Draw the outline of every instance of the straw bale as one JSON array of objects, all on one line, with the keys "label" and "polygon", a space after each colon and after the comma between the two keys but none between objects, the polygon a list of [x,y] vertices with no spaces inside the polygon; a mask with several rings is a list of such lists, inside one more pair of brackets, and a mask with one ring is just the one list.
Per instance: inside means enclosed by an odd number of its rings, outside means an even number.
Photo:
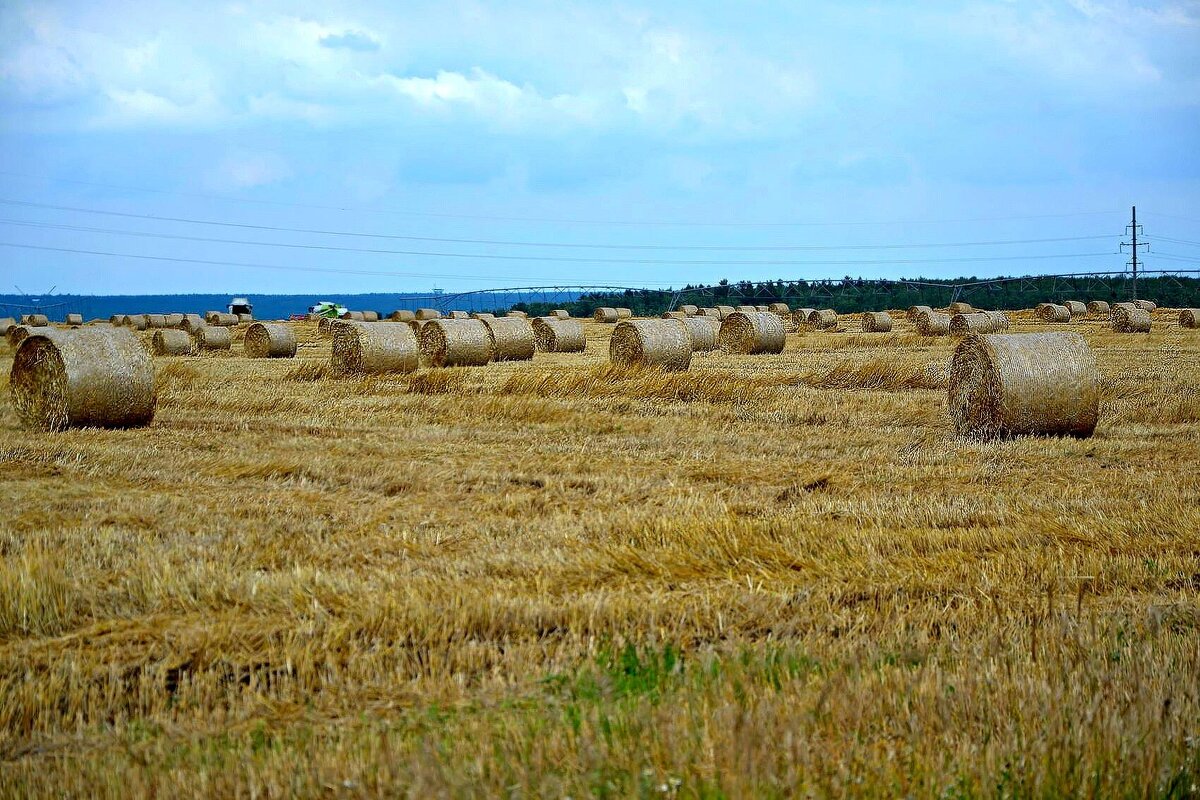
[{"label": "straw bale", "polygon": [[916,316],[915,326],[919,334],[926,336],[943,336],[949,334],[950,324],[951,319],[949,315],[933,311],[922,311]]},{"label": "straw bale", "polygon": [[616,324],[620,318],[616,309],[611,307],[597,307],[593,313],[593,318],[596,322],[608,324]]},{"label": "straw bale", "polygon": [[553,317],[560,319],[571,319],[570,313],[564,309],[555,309],[550,312],[548,316]]},{"label": "straw bale", "polygon": [[619,307],[615,309],[617,313],[619,319],[631,319],[633,316],[632,309]]},{"label": "straw bale", "polygon": [[185,318],[185,315],[181,313],[172,313],[164,315],[166,322],[166,326],[170,328],[178,328]]},{"label": "straw bale", "polygon": [[9,327],[5,335],[9,345],[14,348],[31,335],[47,331],[51,331],[56,330],[51,327],[45,326],[33,326],[18,324]]},{"label": "straw bale", "polygon": [[527,318],[515,317],[503,317],[497,318],[490,315],[482,320],[487,328],[493,347],[493,361],[520,361],[533,359],[536,348],[536,339],[533,327]]},{"label": "straw bale", "polygon": [[1112,312],[1110,317],[1112,330],[1121,333],[1148,333],[1151,329],[1151,316],[1148,310],[1137,308],[1132,308],[1120,303]]},{"label": "straw bale", "polygon": [[956,336],[965,336],[972,333],[986,334],[999,332],[1002,328],[1002,318],[1005,323],[1006,318],[996,316],[991,312],[974,312],[966,314],[956,314],[951,316],[948,330],[949,334]]},{"label": "straw bale", "polygon": [[950,303],[947,309],[947,313],[951,316],[958,314],[965,314],[974,312],[976,310],[969,303],[958,301]]},{"label": "straw bale", "polygon": [[350,321],[364,322],[365,318],[363,312],[349,310],[340,315],[340,319]]},{"label": "straw bale", "polygon": [[637,365],[657,367],[669,371],[686,371],[690,365],[692,350],[691,338],[685,326],[677,319],[624,320],[617,325],[610,340],[610,362],[626,366]]},{"label": "straw bale", "polygon": [[82,315],[78,313],[68,313],[65,318],[65,323],[69,325],[82,325],[85,323]]},{"label": "straw bale", "polygon": [[166,316],[162,314],[147,314],[145,316],[147,329],[152,329],[156,330],[166,328],[167,324]]},{"label": "straw bale", "polygon": [[238,322],[236,314],[213,311],[210,311],[205,314],[205,320],[208,325],[222,326],[231,327],[236,326]]},{"label": "straw bale", "polygon": [[1063,302],[1062,305],[1067,308],[1072,317],[1082,316],[1087,313],[1087,305],[1080,301],[1069,300]]},{"label": "straw bale", "polygon": [[1066,323],[1071,321],[1071,312],[1064,306],[1051,303],[1040,304],[1036,310],[1039,317],[1042,321],[1052,323]]},{"label": "straw bale", "polygon": [[294,330],[288,325],[273,323],[255,322],[248,327],[243,344],[243,350],[246,356],[252,358],[293,358],[297,351],[297,341]]},{"label": "straw bale", "polygon": [[721,312],[715,307],[704,307],[699,310],[699,316],[702,316],[715,318],[719,321],[722,317]]},{"label": "straw bale", "polygon": [[729,353],[742,354],[777,354],[782,352],[786,339],[786,333],[782,321],[779,316],[770,312],[739,312],[734,313],[722,321],[718,339],[721,349]]},{"label": "straw bale", "polygon": [[376,311],[369,310],[361,312],[363,317],[363,321],[368,322],[376,322],[380,321],[380,314]]},{"label": "straw bale", "polygon": [[393,321],[406,323],[416,319],[414,311],[403,309],[393,311],[388,318]]},{"label": "straw bale", "polygon": [[1094,300],[1088,302],[1086,306],[1088,313],[1094,315],[1106,315],[1110,313],[1111,309],[1110,304],[1106,301]]},{"label": "straw bale", "polygon": [[838,322],[837,313],[831,309],[823,309],[821,310],[814,310],[808,317],[807,322],[810,327],[817,330],[831,330],[836,329]]},{"label": "straw bale", "polygon": [[[241,325],[248,325],[254,322],[254,318],[252,314],[237,314],[238,324]],[[375,312],[369,312],[374,315]]]},{"label": "straw bale", "polygon": [[384,322],[370,323],[342,320],[332,322],[331,368],[337,374],[369,374],[411,372],[419,367],[419,345],[413,329],[406,322]]},{"label": "straw bale", "polygon": [[49,326],[50,322],[46,315],[38,313],[26,314],[20,317],[20,323],[32,327],[44,327]]},{"label": "straw bale", "polygon": [[689,317],[696,316],[699,314],[699,310],[698,306],[690,304],[685,304],[680,306],[678,310],[682,312]]},{"label": "straw bale", "polygon": [[1145,299],[1137,299],[1132,301],[1133,305],[1140,309],[1150,312],[1156,311],[1158,305],[1153,301]]},{"label": "straw bale", "polygon": [[195,351],[195,344],[190,336],[186,331],[175,329],[159,329],[154,332],[152,340],[152,350],[155,356],[174,356],[193,355]]},{"label": "straw bale", "polygon": [[769,305],[768,310],[781,316],[786,317],[790,315],[790,309],[787,303],[777,302]]},{"label": "straw bale", "polygon": [[232,333],[229,328],[221,326],[204,326],[194,331],[192,335],[196,342],[197,349],[203,351],[230,350],[232,346]]},{"label": "straw bale", "polygon": [[450,310],[446,316],[450,319],[470,319],[471,316],[468,312],[459,310]]},{"label": "straw bale", "polygon": [[[526,311],[518,310],[513,309],[507,312],[506,316],[511,317],[515,317],[528,318],[528,314]],[[552,314],[556,314],[558,312],[552,312]]]},{"label": "straw bale", "polygon": [[147,326],[147,322],[146,315],[139,314],[133,315],[125,315],[122,319],[122,325],[139,331],[146,330]]},{"label": "straw bale", "polygon": [[759,308],[754,305],[739,305],[736,310],[743,313],[751,313],[758,312]]},{"label": "straw bale", "polygon": [[923,312],[933,312],[932,307],[925,305],[915,305],[909,307],[906,314],[907,318],[910,323],[915,323],[919,314]]},{"label": "straw bale", "polygon": [[494,347],[486,325],[480,320],[449,318],[429,321],[420,328],[419,343],[422,360],[428,365],[434,367],[469,366],[480,366],[488,364],[494,356]]},{"label": "straw bale", "polygon": [[816,309],[804,307],[806,308],[797,308],[792,315],[794,324],[798,326],[807,326],[809,323],[809,318],[816,310]]},{"label": "straw bale", "polygon": [[1193,329],[1200,327],[1200,309],[1194,309],[1190,308],[1180,310],[1179,327]]},{"label": "straw bale", "polygon": [[876,332],[891,332],[893,325],[893,321],[890,315],[886,312],[865,312],[862,316],[862,330],[867,333]]},{"label": "straw bale", "polygon": [[439,310],[427,308],[420,308],[415,311],[414,318],[422,321],[436,319],[440,318],[442,316]]},{"label": "straw bale", "polygon": [[720,305],[716,307],[718,313],[719,319],[723,320],[738,310],[737,308],[725,305]]},{"label": "straw bale", "polygon": [[177,326],[179,328],[193,334],[207,325],[203,317],[197,314],[185,314]]},{"label": "straw bale", "polygon": [[543,352],[555,353],[572,352],[581,352],[585,351],[586,341],[582,323],[575,319],[564,320],[552,317],[541,317],[531,320],[535,335],[536,350]]},{"label": "straw bale", "polygon": [[718,336],[721,323],[717,318],[703,315],[693,316],[679,321],[687,330],[691,341],[693,352],[705,352],[717,349],[718,345]]},{"label": "straw bale", "polygon": [[0,335],[7,335],[9,329],[18,324],[17,320],[11,317],[4,318],[0,318]]}]

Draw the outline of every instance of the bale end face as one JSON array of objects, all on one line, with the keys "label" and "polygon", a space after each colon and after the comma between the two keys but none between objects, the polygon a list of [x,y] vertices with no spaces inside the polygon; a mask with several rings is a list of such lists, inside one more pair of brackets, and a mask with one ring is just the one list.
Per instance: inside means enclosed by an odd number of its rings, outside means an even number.
[{"label": "bale end face", "polygon": [[1184,309],[1180,311],[1179,324],[1181,328],[1194,329],[1200,327],[1200,309]]},{"label": "bale end face", "polygon": [[593,320],[599,323],[610,324],[614,324],[618,322],[620,318],[617,309],[609,307],[598,307],[593,313]]}]

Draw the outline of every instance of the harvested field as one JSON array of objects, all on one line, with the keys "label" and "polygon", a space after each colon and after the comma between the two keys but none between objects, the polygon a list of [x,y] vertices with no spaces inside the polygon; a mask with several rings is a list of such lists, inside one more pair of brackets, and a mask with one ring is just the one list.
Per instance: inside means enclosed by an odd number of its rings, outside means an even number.
[{"label": "harvested field", "polygon": [[[1091,437],[961,438],[949,416],[947,367],[958,339],[919,336],[897,310],[892,334],[790,334],[778,355],[697,352],[685,373],[608,365],[611,325],[582,321],[583,353],[537,353],[532,361],[337,377],[316,322],[289,323],[298,345],[295,359],[154,358],[157,410],[148,428],[39,431],[21,426],[7,386],[0,393],[0,768],[2,794],[14,796],[547,796],[886,796],[1187,797],[1200,772],[1200,647],[1200,338],[1164,309],[1147,334],[1118,335],[1103,318],[1073,322],[1099,366],[1099,414]],[[1032,313],[1014,313],[1011,334],[1052,334]],[[7,382],[14,351],[0,343],[0,381]]]}]

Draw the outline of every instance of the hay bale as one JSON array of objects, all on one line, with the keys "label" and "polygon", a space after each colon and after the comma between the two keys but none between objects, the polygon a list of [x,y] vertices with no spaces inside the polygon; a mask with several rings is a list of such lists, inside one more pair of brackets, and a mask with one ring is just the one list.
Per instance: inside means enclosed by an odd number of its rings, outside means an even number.
[{"label": "hay bale", "polygon": [[814,308],[797,308],[793,313],[793,322],[798,326],[807,326],[810,315],[816,312]]},{"label": "hay bale", "polygon": [[987,312],[974,312],[966,314],[955,314],[950,317],[948,332],[954,336],[965,336],[972,333],[984,334],[997,332],[997,320]]},{"label": "hay bale", "polygon": [[683,371],[689,368],[692,352],[691,338],[686,328],[676,319],[625,320],[617,325],[610,340],[610,362],[625,366],[652,366],[668,371]]},{"label": "hay bale", "polygon": [[687,315],[681,311],[665,311],[660,316],[661,319],[686,319]]},{"label": "hay bale", "polygon": [[194,334],[208,324],[204,320],[199,314],[185,314],[176,327]]},{"label": "hay bale", "polygon": [[155,330],[162,329],[167,327],[166,316],[161,314],[147,314],[145,316],[147,329],[151,329]]},{"label": "hay bale", "polygon": [[178,328],[185,318],[185,315],[181,313],[172,313],[164,315],[167,328]]},{"label": "hay bale", "polygon": [[232,333],[228,328],[220,326],[204,326],[191,333],[199,351],[231,350],[232,345]]},{"label": "hay bale", "polygon": [[865,312],[862,316],[862,330],[867,333],[878,332],[891,332],[893,325],[893,321],[890,315],[886,312]]},{"label": "hay bale", "polygon": [[25,314],[20,317],[20,324],[32,327],[45,327],[50,325],[48,317],[43,314],[35,313],[33,314]]},{"label": "hay bale", "polygon": [[973,313],[975,310],[969,303],[958,301],[949,304],[947,308],[947,313],[951,316],[958,314],[964,314]]},{"label": "hay bale", "polygon": [[1085,438],[1093,433],[1099,416],[1100,376],[1095,357],[1083,337],[1075,333],[973,335],[967,337],[956,348],[950,367],[948,395],[950,414],[958,433],[986,437],[1021,435],[1068,435]]},{"label": "hay bale", "polygon": [[946,314],[936,312],[932,311],[923,311],[918,314],[915,322],[915,326],[919,334],[926,336],[941,336],[948,335],[951,318]]},{"label": "hay bale", "polygon": [[441,318],[441,312],[435,309],[421,308],[415,311],[414,319],[423,321]]},{"label": "hay bale", "polygon": [[368,323],[355,321],[337,320],[331,324],[332,337],[331,366],[334,372],[340,374],[372,374],[406,372],[415,371],[419,365],[419,347],[416,335],[406,322],[388,322]]},{"label": "hay bale", "polygon": [[158,356],[174,356],[195,355],[195,345],[191,337],[186,331],[175,329],[159,329],[154,332],[152,340],[152,352]]},{"label": "hay bale", "polygon": [[26,426],[52,430],[83,426],[110,427],[135,427],[149,424],[154,416],[156,402],[153,361],[133,331],[117,328],[96,328],[65,331],[41,329],[22,343],[15,356],[10,379],[10,393],[18,416]]},{"label": "hay bale", "polygon": [[715,307],[704,307],[699,310],[699,316],[711,317],[716,319],[719,321],[721,318],[721,312]]},{"label": "hay bale", "polygon": [[1111,326],[1113,331],[1121,333],[1148,333],[1151,329],[1151,316],[1148,310],[1137,308],[1131,308],[1120,303],[1113,311],[1111,315]]},{"label": "hay bale", "polygon": [[567,310],[563,309],[556,309],[552,311],[548,316],[554,317],[560,319],[571,319],[570,314]]},{"label": "hay bale", "polygon": [[719,319],[722,321],[738,310],[734,307],[725,305],[720,305],[716,307]]},{"label": "hay bale", "polygon": [[328,338],[332,336],[332,326],[334,322],[345,320],[336,320],[326,317],[319,317],[317,323],[317,331],[320,338]]},{"label": "hay bale", "polygon": [[623,308],[619,307],[615,309],[617,313],[619,319],[631,319],[633,316],[632,310],[628,308]]},{"label": "hay bale", "polygon": [[138,315],[125,315],[122,319],[122,325],[139,331],[145,330],[147,327],[146,315],[136,314]]},{"label": "hay bale", "polygon": [[790,313],[790,308],[786,303],[780,302],[769,304],[768,310],[781,316],[782,317],[787,317]]},{"label": "hay bale", "polygon": [[0,335],[6,335],[11,328],[18,324],[15,318],[7,317],[5,318],[0,318]]},{"label": "hay bale", "polygon": [[490,362],[494,354],[492,339],[485,324],[477,320],[450,318],[429,321],[421,327],[419,342],[421,357],[426,364],[433,367],[470,366],[482,366]]},{"label": "hay bale", "polygon": [[1087,308],[1086,304],[1080,301],[1067,300],[1062,305],[1067,308],[1072,317],[1083,316],[1087,313]]},{"label": "hay bale", "polygon": [[410,310],[401,309],[391,312],[388,319],[392,321],[406,323],[415,320],[415,313]]},{"label": "hay bale", "polygon": [[918,316],[923,312],[933,313],[932,307],[925,305],[915,305],[909,307],[906,313],[907,319],[910,323],[915,323]]},{"label": "hay bale", "polygon": [[585,351],[586,341],[582,323],[578,320],[572,319],[564,320],[552,317],[538,317],[531,322],[535,335],[535,344],[538,351],[551,353],[580,352]]},{"label": "hay bale", "polygon": [[1200,327],[1200,309],[1181,309],[1178,324],[1182,328],[1194,329]]},{"label": "hay bale", "polygon": [[229,327],[233,327],[237,325],[238,321],[236,314],[227,313],[212,311],[205,313],[205,322],[209,325]]},{"label": "hay bale", "polygon": [[815,310],[809,314],[807,321],[808,327],[818,330],[835,330],[838,324],[836,312],[831,309],[823,309],[821,310]]},{"label": "hay bale", "polygon": [[82,315],[78,313],[68,313],[65,318],[65,323],[69,325],[75,325],[79,326],[84,324],[84,320]]},{"label": "hay bale", "polygon": [[110,316],[109,323],[114,326],[118,326],[123,324],[124,315],[119,314],[115,314]]},{"label": "hay bale", "polygon": [[754,313],[759,311],[759,307],[752,305],[739,305],[736,310],[743,313]]},{"label": "hay bale", "polygon": [[611,307],[597,307],[593,313],[593,318],[597,323],[613,324],[617,323],[620,318],[616,309]]},{"label": "hay bale", "polygon": [[719,345],[725,352],[739,354],[777,354],[782,352],[786,339],[786,333],[781,319],[775,314],[768,312],[739,312],[732,314],[722,321],[718,337]]},{"label": "hay bale", "polygon": [[1110,304],[1106,301],[1093,300],[1087,303],[1086,308],[1088,313],[1094,315],[1108,315],[1111,311]]},{"label": "hay bale", "polygon": [[992,321],[992,332],[1000,332],[1007,331],[1010,326],[1010,322],[1006,314],[1000,311],[988,311],[986,312],[978,312],[988,315]]},{"label": "hay bale", "polygon": [[1043,322],[1054,323],[1067,323],[1071,321],[1071,312],[1064,306],[1051,303],[1046,303],[1040,305],[1036,311],[1038,316]]},{"label": "hay bale", "polygon": [[375,311],[362,311],[363,321],[368,322],[376,322],[380,321],[380,316],[379,312]]},{"label": "hay bale", "polygon": [[491,319],[495,317],[495,315],[491,313],[487,312],[474,312],[470,314],[470,318],[475,319],[482,320]]},{"label": "hay bale", "polygon": [[447,318],[452,319],[470,319],[471,315],[467,312],[459,310],[452,310],[447,313]]},{"label": "hay bale", "polygon": [[297,351],[297,339],[292,328],[284,324],[256,322],[247,329],[243,345],[243,350],[246,356],[252,358],[293,358]]},{"label": "hay bale", "polygon": [[1154,301],[1142,299],[1132,300],[1133,305],[1138,308],[1148,312],[1152,312],[1156,310],[1158,306]]},{"label": "hay bale", "polygon": [[37,327],[33,326],[17,324],[10,327],[6,334],[6,338],[10,346],[15,349],[29,336],[55,330],[54,328],[46,326]]},{"label": "hay bale", "polygon": [[515,317],[505,317],[497,318],[489,315],[482,320],[488,331],[493,347],[493,361],[520,361],[533,359],[536,348],[536,339],[533,327],[527,318]]},{"label": "hay bale", "polygon": [[[238,325],[249,325],[255,321],[252,314],[237,314]],[[375,315],[375,312],[371,312],[371,314]]]},{"label": "hay bale", "polygon": [[341,320],[362,322],[366,321],[363,312],[359,311],[353,311],[349,310],[340,315]]},{"label": "hay bale", "polygon": [[704,315],[698,315],[693,317],[687,317],[679,322],[686,328],[690,338],[693,352],[705,352],[716,350],[718,346],[718,336],[721,323],[717,318]]},{"label": "hay bale", "polygon": [[[528,318],[528,313],[524,311],[518,310],[510,310],[505,316],[512,317]],[[557,314],[557,312],[552,312],[552,314]]]},{"label": "hay bale", "polygon": [[684,304],[677,309],[689,317],[696,316],[699,314],[699,307],[691,304]]}]

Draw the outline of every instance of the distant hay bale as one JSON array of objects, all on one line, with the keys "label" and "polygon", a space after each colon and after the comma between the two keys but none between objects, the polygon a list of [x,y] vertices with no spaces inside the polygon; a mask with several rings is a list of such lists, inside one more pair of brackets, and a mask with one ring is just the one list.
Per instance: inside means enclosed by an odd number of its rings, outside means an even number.
[{"label": "distant hay bale", "polygon": [[532,320],[532,326],[534,330],[536,349],[541,352],[556,353],[573,352],[581,352],[585,350],[586,342],[582,322],[574,319],[563,320],[551,317],[540,317]]},{"label": "distant hay bale", "polygon": [[1108,315],[1111,311],[1110,304],[1106,301],[1094,300],[1087,303],[1086,308],[1088,313],[1092,315]]},{"label": "distant hay bale", "polygon": [[110,315],[109,322],[113,326],[123,325],[124,315],[119,314]]},{"label": "distant hay bale", "polygon": [[362,322],[366,320],[362,311],[353,311],[349,310],[340,315],[340,319],[350,321]]},{"label": "distant hay bale", "polygon": [[1072,317],[1082,316],[1087,313],[1087,307],[1085,303],[1079,301],[1067,300],[1062,305],[1067,308]]},{"label": "distant hay bale", "polygon": [[786,332],[779,316],[769,312],[739,312],[732,314],[722,321],[718,337],[720,348],[728,353],[739,354],[777,354],[783,351],[786,340]]},{"label": "distant hay bale", "polygon": [[567,310],[563,309],[555,309],[550,312],[548,316],[554,317],[560,319],[570,319],[570,314]]},{"label": "distant hay bale", "polygon": [[982,334],[995,333],[999,331],[999,320],[989,312],[973,312],[966,314],[955,314],[950,317],[948,332],[954,336],[965,336],[972,333],[978,333]]},{"label": "distant hay bale", "polygon": [[47,327],[50,323],[48,318],[45,314],[35,313],[22,315],[20,319],[21,324],[31,327]]},{"label": "distant hay bale", "polygon": [[619,307],[615,309],[617,313],[619,319],[630,319],[633,317],[633,313],[631,309]]},{"label": "distant hay bale", "polygon": [[794,324],[798,326],[807,326],[810,315],[814,313],[816,309],[804,307],[796,309],[792,315]]},{"label": "distant hay bale", "polygon": [[685,326],[680,324],[681,320],[673,319],[624,320],[617,325],[610,340],[610,362],[625,366],[653,366],[669,371],[683,371],[689,369],[692,352],[691,338]]},{"label": "distant hay bale", "polygon": [[18,324],[14,318],[10,317],[3,318],[0,318],[0,335],[6,335],[11,328]]},{"label": "distant hay bale", "polygon": [[69,325],[82,325],[85,323],[82,315],[78,313],[68,313],[65,318],[65,323]]},{"label": "distant hay bale", "polygon": [[166,326],[170,328],[178,328],[183,321],[184,321],[185,315],[181,313],[172,313],[164,315],[166,322]]},{"label": "distant hay bale", "polygon": [[699,310],[698,306],[689,304],[680,305],[678,310],[682,312],[689,317],[696,316],[699,314]]},{"label": "distant hay bale", "polygon": [[681,311],[665,311],[660,315],[661,319],[686,319],[687,315]]},{"label": "distant hay bale", "polygon": [[988,315],[992,321],[992,332],[1000,332],[1007,331],[1011,325],[1007,315],[1001,311],[988,311],[986,312],[978,312]]},{"label": "distant hay bale", "polygon": [[723,321],[726,318],[737,311],[737,309],[731,306],[724,305],[720,305],[716,307],[719,319]]},{"label": "distant hay bale", "polygon": [[420,329],[419,340],[421,357],[426,364],[433,367],[470,366],[480,366],[488,364],[492,359],[494,353],[492,341],[487,327],[482,321],[466,319],[450,318],[429,321]]},{"label": "distant hay bale", "polygon": [[937,312],[932,311],[923,311],[917,315],[915,326],[919,334],[926,336],[944,336],[949,334],[951,317],[949,315]]},{"label": "distant hay bale", "polygon": [[1121,304],[1114,308],[1111,314],[1111,327],[1113,331],[1121,333],[1150,333],[1152,323],[1150,311],[1139,308],[1131,308]]},{"label": "distant hay bale", "polygon": [[470,314],[470,318],[480,320],[492,319],[496,316],[492,313],[486,312],[474,312]]},{"label": "distant hay bale", "polygon": [[891,332],[893,325],[893,321],[890,315],[886,312],[865,312],[861,319],[863,332],[871,333],[874,332]]},{"label": "distant hay bale", "polygon": [[32,335],[55,330],[54,328],[46,326],[41,326],[37,327],[33,326],[17,324],[10,327],[6,333],[6,338],[10,346],[14,348],[18,347],[25,339]]},{"label": "distant hay bale", "polygon": [[[506,316],[513,317],[528,318],[528,313],[524,311],[514,309],[507,312]],[[557,313],[556,311],[551,313]]]},{"label": "distant hay bale", "polygon": [[754,313],[759,311],[759,307],[752,305],[740,305],[736,308],[738,312],[747,313]]},{"label": "distant hay bale", "polygon": [[248,327],[243,344],[243,351],[248,358],[293,358],[297,351],[297,339],[292,328],[284,324],[257,322]]},{"label": "distant hay bale", "polygon": [[380,314],[375,311],[362,311],[363,321],[368,322],[378,322],[380,319]]},{"label": "distant hay bale", "polygon": [[787,303],[780,302],[769,304],[768,310],[781,316],[782,317],[787,317],[790,313],[790,309]]},{"label": "distant hay bale", "polygon": [[210,311],[205,314],[205,320],[208,325],[230,327],[237,326],[237,315],[229,313]]},{"label": "distant hay bale", "polygon": [[167,324],[166,316],[161,314],[147,314],[145,316],[147,329],[151,329],[156,330],[166,328]]},{"label": "distant hay bale", "polygon": [[122,319],[122,325],[139,331],[146,330],[147,326],[147,322],[146,315],[137,314],[135,315],[125,315]]},{"label": "distant hay bale", "polygon": [[620,318],[615,308],[609,307],[597,307],[593,313],[593,318],[597,323],[616,324]]},{"label": "distant hay bale", "polygon": [[812,328],[818,330],[832,330],[837,328],[838,320],[836,312],[831,309],[823,309],[821,310],[814,310],[808,317],[807,324]]},{"label": "distant hay bale", "polygon": [[[237,314],[238,324],[241,325],[248,325],[254,322],[254,318],[252,314]],[[374,311],[370,313],[374,315]]]},{"label": "distant hay bale", "polygon": [[716,319],[719,321],[721,318],[721,312],[715,307],[704,307],[699,310],[699,316],[711,317]]},{"label": "distant hay bale", "polygon": [[1037,314],[1043,322],[1054,323],[1066,323],[1071,321],[1071,312],[1064,306],[1051,303],[1040,304],[1037,310]]},{"label": "distant hay bale", "polygon": [[469,319],[472,317],[468,312],[459,310],[450,310],[446,316],[450,319]]},{"label": "distant hay bale", "polygon": [[950,367],[948,394],[950,415],[959,434],[988,437],[1022,435],[1068,435],[1085,438],[1093,433],[1099,416],[1100,376],[1095,357],[1083,337],[1075,333],[974,335],[967,337],[956,348]]},{"label": "distant hay bale", "polygon": [[175,329],[160,329],[155,331],[152,340],[152,350],[155,356],[174,356],[193,355],[195,351],[195,345],[191,337],[186,331]]},{"label": "distant hay bale", "polygon": [[1194,329],[1200,327],[1200,309],[1181,309],[1178,324],[1182,328]]},{"label": "distant hay bale", "polygon": [[232,346],[232,333],[229,328],[218,326],[205,326],[194,331],[192,335],[196,342],[197,349],[203,351],[230,350]]},{"label": "distant hay bale", "polygon": [[185,314],[182,319],[176,326],[193,334],[207,325],[203,317],[197,314]]},{"label": "distant hay bale", "polygon": [[707,352],[717,349],[720,321],[714,317],[700,315],[692,317],[688,317],[679,321],[686,329],[690,337],[693,352]]},{"label": "distant hay bale", "polygon": [[527,318],[513,317],[505,317],[495,318],[490,315],[482,320],[491,338],[493,349],[493,361],[520,361],[533,359],[536,348],[536,339],[533,327]]},{"label": "distant hay bale", "polygon": [[755,309],[760,312],[766,312],[770,311],[769,305],[765,304],[760,304],[755,306]]},{"label": "distant hay bale", "polygon": [[441,312],[435,309],[421,308],[415,311],[414,315],[414,319],[423,321],[441,318]]},{"label": "distant hay bale", "polygon": [[152,358],[131,330],[109,327],[62,331],[43,329],[23,342],[15,355],[10,378],[10,393],[18,416],[25,425],[48,430],[85,426],[108,427],[135,427],[149,424],[154,416],[156,399]]},{"label": "distant hay bale", "polygon": [[337,320],[332,323],[331,368],[338,374],[364,374],[403,373],[415,371],[419,365],[419,347],[416,335],[406,322],[389,322],[367,323],[355,321]]},{"label": "distant hay bale", "polygon": [[947,313],[951,316],[958,314],[965,314],[974,312],[975,310],[969,303],[958,301],[950,303],[947,309]]},{"label": "distant hay bale", "polygon": [[397,322],[402,322],[406,323],[415,319],[415,315],[414,311],[403,309],[392,311],[389,316],[389,320]]},{"label": "distant hay bale", "polygon": [[1158,306],[1154,301],[1143,299],[1138,299],[1131,302],[1138,308],[1148,312],[1152,312],[1156,310]]},{"label": "distant hay bale", "polygon": [[925,305],[915,305],[908,308],[907,313],[907,318],[910,323],[915,323],[918,315],[924,312],[934,313],[932,307]]}]

